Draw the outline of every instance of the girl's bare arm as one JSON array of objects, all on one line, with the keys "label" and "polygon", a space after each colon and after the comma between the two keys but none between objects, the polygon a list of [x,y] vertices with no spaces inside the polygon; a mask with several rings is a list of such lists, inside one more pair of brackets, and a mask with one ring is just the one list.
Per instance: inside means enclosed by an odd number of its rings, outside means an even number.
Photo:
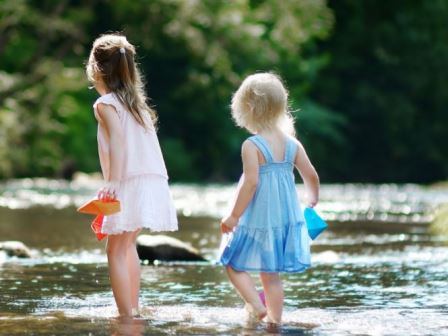
[{"label": "girl's bare arm", "polygon": [[108,182],[111,184],[99,192],[99,198],[106,198],[112,194],[116,195],[115,184],[120,181],[122,174],[122,167],[124,156],[123,135],[118,115],[114,107],[110,105],[100,103],[97,106],[97,111],[103,126],[108,134],[110,147],[109,148],[109,159],[110,164],[109,171],[109,177]]},{"label": "girl's bare arm", "polygon": [[243,171],[242,180],[238,187],[237,196],[230,215],[224,218],[221,222],[221,231],[224,233],[231,231],[238,223],[240,217],[251,201],[255,192],[258,182],[258,176],[259,166],[256,146],[251,141],[247,140],[242,144],[242,153]]},{"label": "girl's bare arm", "polygon": [[320,183],[319,181],[319,177],[315,169],[307,155],[306,151],[301,143],[297,141],[298,147],[295,160],[295,165],[299,172],[304,182],[307,194],[307,207],[314,207],[318,203],[319,197],[319,187]]}]

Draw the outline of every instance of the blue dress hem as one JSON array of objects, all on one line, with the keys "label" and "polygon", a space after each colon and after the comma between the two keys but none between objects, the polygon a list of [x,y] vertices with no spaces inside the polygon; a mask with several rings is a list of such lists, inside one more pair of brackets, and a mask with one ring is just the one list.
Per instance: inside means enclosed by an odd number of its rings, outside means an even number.
[{"label": "blue dress hem", "polygon": [[302,264],[302,267],[293,269],[289,269],[285,270],[284,269],[280,270],[271,270],[252,268],[241,267],[235,266],[232,262],[228,262],[226,265],[224,262],[220,261],[221,264],[225,266],[229,266],[233,269],[240,272],[253,272],[274,273],[300,273],[304,272],[309,268],[311,267],[311,264]]}]

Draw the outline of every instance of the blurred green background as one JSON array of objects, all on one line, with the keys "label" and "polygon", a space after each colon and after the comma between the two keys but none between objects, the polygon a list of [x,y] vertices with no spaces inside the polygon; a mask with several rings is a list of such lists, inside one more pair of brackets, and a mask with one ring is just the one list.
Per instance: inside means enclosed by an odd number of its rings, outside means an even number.
[{"label": "blurred green background", "polygon": [[93,172],[99,170],[96,143],[96,122],[91,108],[98,94],[88,88],[84,67],[93,40],[101,33],[121,30],[138,49],[138,60],[147,82],[148,93],[159,114],[159,138],[172,181],[216,182],[233,181],[241,172],[240,143],[249,135],[232,124],[229,107],[231,96],[245,76],[256,71],[273,70],[283,77],[289,88],[299,138],[304,144],[323,181],[328,182],[408,182],[427,183],[446,179],[448,174],[448,148],[446,139],[448,115],[448,0],[421,1],[289,0],[204,0],[100,1],[0,0],[0,178],[32,176],[69,177],[75,171]]}]

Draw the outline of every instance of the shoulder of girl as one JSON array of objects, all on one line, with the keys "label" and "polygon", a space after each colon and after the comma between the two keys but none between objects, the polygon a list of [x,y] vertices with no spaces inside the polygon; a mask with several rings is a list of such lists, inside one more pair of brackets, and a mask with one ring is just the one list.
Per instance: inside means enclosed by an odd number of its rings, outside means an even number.
[{"label": "shoulder of girl", "polygon": [[108,116],[117,115],[118,117],[118,112],[116,108],[112,105],[107,103],[99,102],[96,106],[96,112],[103,121],[105,118],[109,119]]},{"label": "shoulder of girl", "polygon": [[98,109],[99,113],[102,113],[115,112],[117,111],[115,106],[108,102],[105,102],[101,101],[96,104],[97,111]]},{"label": "shoulder of girl", "polygon": [[241,147],[241,152],[243,156],[246,155],[253,155],[257,153],[257,147],[251,140],[247,139],[243,142],[243,143]]},{"label": "shoulder of girl", "polygon": [[303,147],[303,146],[300,140],[298,140],[295,136],[289,135],[288,136],[297,146],[302,147]]},{"label": "shoulder of girl", "polygon": [[255,150],[256,146],[250,139],[246,139],[242,144],[242,149],[247,149],[254,148]]}]

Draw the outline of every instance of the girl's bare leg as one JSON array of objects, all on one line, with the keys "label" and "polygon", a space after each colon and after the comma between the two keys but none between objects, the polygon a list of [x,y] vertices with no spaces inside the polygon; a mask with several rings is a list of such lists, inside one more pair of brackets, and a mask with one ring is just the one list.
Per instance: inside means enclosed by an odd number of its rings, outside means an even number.
[{"label": "girl's bare leg", "polygon": [[280,277],[278,273],[260,273],[260,278],[263,285],[264,290],[266,299],[267,309],[268,321],[273,323],[280,324],[281,322],[283,307],[284,295],[282,282]]},{"label": "girl's bare leg", "polygon": [[266,309],[261,301],[252,278],[247,272],[240,272],[233,269],[229,266],[227,266],[226,269],[229,279],[237,290],[239,294],[261,321],[266,315]]},{"label": "girl's bare leg", "polygon": [[136,241],[138,234],[142,231],[140,229],[131,233],[128,245],[127,254],[127,261],[128,271],[130,279],[130,290],[132,309],[136,312],[138,312],[139,304],[140,280],[141,278],[141,271],[140,260],[137,253],[136,246]]},{"label": "girl's bare leg", "polygon": [[129,292],[131,283],[127,265],[127,257],[128,243],[131,233],[125,233],[117,235],[109,235],[106,248],[108,260],[110,279],[113,293],[120,316],[132,316],[132,300]]}]

